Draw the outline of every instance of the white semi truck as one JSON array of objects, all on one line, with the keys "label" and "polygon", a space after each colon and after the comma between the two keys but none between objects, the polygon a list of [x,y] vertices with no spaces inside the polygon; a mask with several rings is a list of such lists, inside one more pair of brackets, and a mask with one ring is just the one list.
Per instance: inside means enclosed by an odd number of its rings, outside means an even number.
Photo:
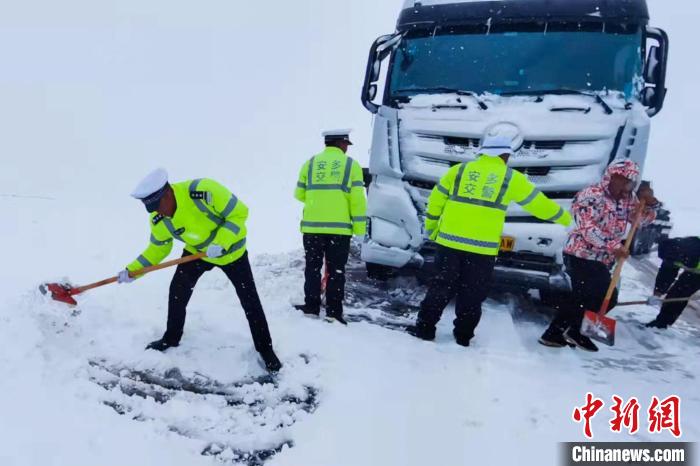
[{"label": "white semi truck", "polygon": [[[527,0],[471,1],[406,0],[394,34],[379,37],[371,48],[362,95],[363,105],[375,115],[368,178],[369,232],[361,251],[371,276],[380,277],[393,269],[420,268],[430,262],[435,247],[425,237],[423,225],[427,200],[432,188],[451,166],[475,158],[483,133],[494,124],[507,123],[517,126],[526,140],[521,151],[509,161],[512,167],[526,174],[542,191],[568,209],[577,191],[600,180],[607,165],[615,158],[629,158],[644,166],[650,131],[650,119],[662,109],[666,93],[665,80],[669,38],[663,30],[650,27],[646,0]],[[562,250],[567,233],[559,226],[538,221],[516,205],[509,208],[496,273],[498,282],[542,290],[565,290],[569,287],[563,269]]]}]

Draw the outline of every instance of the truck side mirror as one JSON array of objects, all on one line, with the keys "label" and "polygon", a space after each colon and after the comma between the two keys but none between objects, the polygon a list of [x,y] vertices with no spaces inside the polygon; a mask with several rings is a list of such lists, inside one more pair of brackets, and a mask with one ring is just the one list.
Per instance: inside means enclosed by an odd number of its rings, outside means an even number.
[{"label": "truck side mirror", "polygon": [[378,82],[381,77],[381,65],[384,60],[389,57],[401,41],[403,37],[402,32],[397,34],[381,36],[374,42],[370,50],[362,93],[361,99],[364,107],[371,112],[376,114],[380,106],[373,102],[377,98],[378,92]]},{"label": "truck side mirror", "polygon": [[652,117],[659,113],[663,107],[667,91],[665,84],[669,52],[669,39],[667,34],[663,30],[656,28],[646,27],[646,40],[651,40],[656,41],[657,45],[651,45],[646,59],[643,74],[645,85],[640,97],[643,105],[647,107],[647,114]]},{"label": "truck side mirror", "polygon": [[377,60],[376,60],[371,69],[370,74],[370,82],[374,83],[378,81],[380,77],[381,73],[381,61]]},{"label": "truck side mirror", "polygon": [[377,84],[371,84],[368,89],[367,93],[367,97],[370,101],[374,101],[377,95],[378,88]]},{"label": "truck side mirror", "polygon": [[650,47],[646,63],[645,62],[644,72],[643,76],[645,81],[650,84],[656,84],[659,80],[659,74],[661,71],[660,60],[661,50],[657,45]]},{"label": "truck side mirror", "polygon": [[641,102],[645,107],[654,108],[656,105],[657,96],[656,91],[654,87],[645,87],[641,93]]}]

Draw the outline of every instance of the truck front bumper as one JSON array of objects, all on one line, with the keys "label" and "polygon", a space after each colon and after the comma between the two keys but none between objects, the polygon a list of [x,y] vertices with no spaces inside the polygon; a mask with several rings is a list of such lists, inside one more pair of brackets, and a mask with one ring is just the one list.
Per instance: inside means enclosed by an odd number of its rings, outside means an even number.
[{"label": "truck front bumper", "polygon": [[369,239],[362,245],[361,257],[364,262],[368,263],[379,264],[395,268],[402,268],[408,266],[414,266],[418,268],[423,267],[424,260],[422,255],[411,250],[407,250],[396,247],[388,247],[381,245],[376,242]]},{"label": "truck front bumper", "polygon": [[498,287],[532,289],[556,291],[566,292],[571,290],[571,286],[568,277],[561,270],[553,274],[537,271],[511,268],[497,265],[494,271],[494,282]]},{"label": "truck front bumper", "polygon": [[[494,284],[499,287],[559,291],[571,291],[570,282],[561,265],[552,258],[536,255],[509,253],[498,256],[494,272]],[[363,244],[361,257],[364,262],[383,265],[395,268],[417,269],[424,268],[429,270],[433,267],[434,261],[435,249],[433,244],[427,244],[419,253],[394,247],[386,247],[370,239]]]}]

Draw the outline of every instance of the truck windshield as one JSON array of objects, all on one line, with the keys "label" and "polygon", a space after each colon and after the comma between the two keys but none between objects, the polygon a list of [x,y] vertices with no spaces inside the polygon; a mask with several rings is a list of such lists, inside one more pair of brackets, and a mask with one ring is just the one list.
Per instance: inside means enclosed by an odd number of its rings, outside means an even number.
[{"label": "truck windshield", "polygon": [[601,31],[569,30],[510,32],[488,33],[442,33],[408,36],[402,42],[393,57],[390,84],[390,95],[393,101],[404,101],[412,95],[428,93],[442,93],[450,89],[483,93],[504,94],[533,93],[561,89],[573,89],[586,91],[621,90],[629,99],[634,95],[636,78],[641,75],[642,62],[641,55],[642,33],[638,26],[617,28],[616,32],[605,31]]}]

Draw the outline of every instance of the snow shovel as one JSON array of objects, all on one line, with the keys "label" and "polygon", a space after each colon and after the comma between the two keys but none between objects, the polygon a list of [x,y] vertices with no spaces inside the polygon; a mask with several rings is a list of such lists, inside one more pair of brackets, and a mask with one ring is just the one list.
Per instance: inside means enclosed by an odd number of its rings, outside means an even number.
[{"label": "snow shovel", "polygon": [[[101,287],[118,281],[118,277],[115,276],[92,284],[78,287],[74,287],[68,284],[58,283],[52,283],[42,284],[39,288],[42,294],[46,295],[50,294],[52,299],[73,306],[77,305],[77,301],[73,297],[89,290]],[[200,253],[195,255],[190,255],[177,259],[141,269],[135,274],[129,273],[132,278],[140,277],[149,273],[181,264],[192,262],[206,257],[206,253]]]},{"label": "snow shovel", "polygon": [[326,292],[329,278],[329,273],[327,260],[325,258],[324,260],[324,267],[321,284],[321,293],[324,297]]},{"label": "snow shovel", "polygon": [[[607,293],[599,311],[597,312],[589,310],[585,311],[584,317],[580,330],[581,334],[609,346],[614,346],[615,340],[616,321],[606,316],[614,292],[620,280],[623,267],[626,260],[622,259],[617,262]],[[627,251],[629,251],[633,240],[641,222],[642,213],[645,206],[643,201],[640,205],[635,221],[629,233],[624,246]]]},{"label": "snow shovel", "polygon": [[[661,300],[659,304],[665,305],[663,304],[680,303],[686,302],[689,303],[700,302],[700,298],[693,299],[693,297],[688,297],[686,298],[676,298]],[[643,305],[650,304],[648,299],[643,301],[634,301],[619,303],[615,307],[621,307],[637,305]]]}]

